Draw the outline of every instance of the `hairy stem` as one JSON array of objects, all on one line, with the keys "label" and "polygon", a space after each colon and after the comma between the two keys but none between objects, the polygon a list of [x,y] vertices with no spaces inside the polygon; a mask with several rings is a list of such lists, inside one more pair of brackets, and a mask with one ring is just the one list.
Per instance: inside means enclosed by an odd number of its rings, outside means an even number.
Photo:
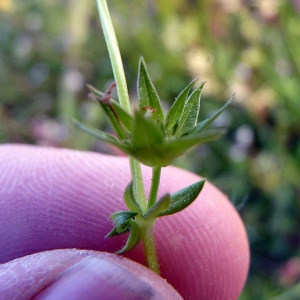
[{"label": "hairy stem", "polygon": [[153,167],[152,170],[152,180],[151,187],[149,195],[148,204],[148,209],[149,209],[155,204],[157,197],[158,190],[160,181],[161,169],[161,167]]},{"label": "hairy stem", "polygon": [[147,266],[152,270],[158,274],[160,274],[159,264],[158,262],[156,250],[155,245],[153,230],[154,220],[153,222],[152,220],[150,225],[148,221],[146,225],[147,226],[142,227],[141,234],[141,238],[143,243],[145,255],[146,256]]},{"label": "hairy stem", "polygon": [[143,213],[146,213],[147,205],[146,199],[142,174],[140,163],[135,160],[132,158],[130,158],[130,165],[133,182],[133,190],[135,195],[135,199],[136,199]]}]

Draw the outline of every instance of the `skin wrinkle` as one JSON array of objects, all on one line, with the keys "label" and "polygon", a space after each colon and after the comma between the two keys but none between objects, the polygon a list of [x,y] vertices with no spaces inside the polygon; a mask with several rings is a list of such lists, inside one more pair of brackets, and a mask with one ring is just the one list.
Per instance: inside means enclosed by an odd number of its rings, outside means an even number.
[{"label": "skin wrinkle", "polygon": [[[74,215],[74,211],[75,213],[75,218],[76,216],[76,202],[74,202],[73,201],[72,206],[74,206],[70,212],[71,217],[70,221],[74,221],[72,219],[72,218]],[[73,197],[72,193],[68,195],[69,194],[65,192],[71,190],[73,190],[68,187],[63,187],[61,194],[67,194],[67,199],[69,196],[69,198]],[[61,211],[66,212],[68,209],[68,207],[65,207],[64,210],[60,210],[60,208],[57,208],[55,207],[51,210],[56,211]],[[52,218],[52,222],[55,223],[57,218],[59,218],[64,217],[61,215],[59,215],[54,218]],[[29,185],[30,191],[27,193],[35,195],[36,191],[33,189],[31,192],[31,188]],[[100,219],[95,217],[93,224],[98,224],[99,226],[99,220],[97,223],[97,219]],[[66,221],[66,225],[72,224],[74,222],[69,222],[67,219]],[[53,185],[51,181],[50,181],[48,185],[49,186],[51,187]],[[42,208],[45,210],[47,210],[47,204]],[[78,196],[78,188],[77,186],[76,193]],[[42,198],[39,194],[37,198]],[[77,204],[80,206],[82,206],[80,202]],[[62,198],[59,194],[58,197],[58,198]],[[88,206],[87,209],[86,213],[88,213]],[[92,206],[94,202],[91,202],[91,204]],[[50,222],[49,227],[51,227],[51,223]],[[86,208],[86,204],[85,206],[82,208]],[[79,190],[79,195],[80,193],[80,188]],[[43,186],[42,189],[43,191],[43,187],[46,190]],[[34,184],[35,183],[31,184],[34,185]],[[50,211],[49,209],[48,213]],[[80,233],[79,236],[81,236]],[[74,172],[69,172],[72,173]]]},{"label": "skin wrinkle", "polygon": [[[77,212],[76,214],[77,204],[81,209],[81,213],[87,211],[86,215],[90,214],[91,208],[90,210],[87,206],[88,201],[85,201],[82,206],[82,202],[78,201],[73,201],[72,204],[72,209],[70,213],[71,217],[69,220],[65,220],[67,225],[68,224],[74,224],[74,232],[78,231],[78,223],[81,223],[79,218],[78,220],[73,218],[76,217]],[[45,217],[49,212],[53,211],[56,212],[56,216],[51,218],[51,220],[49,220],[49,224],[44,224],[47,230],[48,227],[51,228],[52,224],[56,222],[64,216],[58,215],[57,217],[57,212],[65,211],[65,212],[69,210],[67,206],[61,207],[53,206],[52,203],[49,210],[47,206],[47,203],[48,202],[50,206],[50,202],[44,201],[46,204],[45,206],[44,204],[43,210],[45,213]],[[65,187],[63,186],[59,188],[61,189],[58,193],[55,191],[52,196],[54,196],[59,199],[61,198],[63,199],[62,201],[68,200],[74,198],[78,197],[78,187],[74,193],[69,193],[75,189],[67,186]],[[41,201],[39,200],[43,198],[38,194],[40,193],[43,195],[40,191],[42,190],[46,190],[47,191],[46,187],[41,189],[38,184],[39,188],[37,189],[38,195],[36,195],[36,191],[31,190],[31,186],[34,186],[34,181],[33,179],[33,184],[30,185],[26,187],[28,192],[28,188],[29,188],[29,192],[23,194],[32,194],[36,196],[36,201]],[[100,219],[99,221],[99,217],[95,214],[93,219],[88,225],[93,224],[97,225],[97,226],[101,225],[101,221],[107,224],[108,217],[112,210],[107,214],[107,219]],[[94,230],[95,234],[95,240],[99,240],[98,239],[99,234],[97,229]],[[95,203],[99,203],[99,202],[98,198],[96,202],[94,199],[90,199],[93,200],[90,202],[92,206],[95,206]],[[57,234],[58,236],[62,236],[65,234],[63,228],[60,228],[60,230],[61,234]],[[107,207],[99,207],[99,211],[101,209],[106,209],[110,208],[110,202],[109,204],[108,202]],[[52,180],[47,180],[49,186],[53,186],[53,182],[50,181]],[[86,225],[86,219],[81,219],[85,221],[83,225],[79,227],[83,227],[87,225],[87,223]],[[80,184],[79,186],[79,190],[88,184],[84,183],[81,188]],[[72,169],[71,172],[65,172],[68,173],[63,175],[72,174],[73,174]],[[64,195],[64,194],[68,195],[64,197],[64,200],[60,195],[60,194]],[[77,236],[82,236],[85,234],[78,233]],[[97,242],[96,245],[92,245],[92,247],[97,247]],[[26,173],[30,174],[31,170],[28,170],[30,171]],[[108,230],[103,234],[104,236],[108,231]],[[48,173],[51,173],[51,169],[50,172],[48,169]],[[68,228],[68,232],[70,230],[69,226]],[[51,166],[56,164],[53,164],[49,166],[51,167]],[[60,173],[58,172],[55,170],[56,173]],[[46,164],[46,168],[48,167]],[[59,195],[55,195],[55,193],[57,194]],[[36,177],[33,178],[35,179]],[[96,235],[97,232],[97,237]],[[122,240],[124,239],[123,237]],[[47,198],[46,196],[44,195]]]},{"label": "skin wrinkle", "polygon": [[[9,170],[10,176],[21,177],[20,172],[30,177],[31,171],[37,168],[48,177],[47,186],[43,177],[43,188],[46,192],[39,188],[39,194],[34,198],[34,184],[39,186],[39,179],[34,177],[29,194],[27,187],[17,182],[14,194],[3,194],[7,201],[13,201],[17,208],[10,212],[10,206],[4,203],[4,209],[8,207],[6,223],[6,229],[0,239],[1,248],[0,257],[1,261],[19,256],[21,248],[24,254],[61,247],[78,247],[88,249],[115,251],[124,245],[125,236],[105,240],[104,236],[112,227],[112,222],[107,217],[114,211],[124,209],[122,194],[130,179],[127,159],[100,155],[76,151],[23,147],[21,155],[31,157],[32,161],[25,172],[14,160],[7,163],[6,156],[0,163],[0,174],[2,165]],[[162,269],[162,276],[179,289],[187,300],[192,295],[219,295],[222,300],[237,297],[245,281],[249,262],[248,245],[244,229],[238,215],[222,193],[207,182],[199,198],[187,209],[175,215],[159,219],[155,226],[155,233],[159,259]],[[186,171],[170,168],[163,168],[160,195],[177,190],[197,181],[199,177]],[[39,216],[40,220],[28,219],[23,222],[31,222],[31,228],[40,228],[29,234],[21,220],[14,232],[18,234],[12,238],[11,230],[14,226],[12,220],[27,212],[19,210],[18,204],[23,196],[19,189],[20,185],[30,201],[25,204],[34,207],[41,205],[40,197],[46,204],[45,216]],[[139,262],[144,262],[142,248],[140,244],[137,249],[125,255]],[[9,145],[9,156],[20,156],[20,150]],[[145,181],[151,180],[150,168],[143,169]],[[37,242],[35,250],[28,241],[34,238]],[[177,247],[167,240],[178,240]],[[195,274],[193,278],[186,277],[185,273]],[[240,259],[236,261],[236,253],[240,253]],[[67,213],[62,221],[59,215]],[[85,176],[75,176],[82,171]],[[113,177],[114,184],[111,183],[112,174],[118,174]],[[2,233],[3,223],[1,218],[0,227]],[[39,167],[42,156],[43,168]],[[51,184],[51,193],[46,191]],[[220,272],[227,275],[221,278]],[[8,241],[14,245],[12,250]],[[2,177],[5,184],[8,179]],[[221,296],[218,290],[224,290]],[[0,202],[2,192],[0,187]],[[63,174],[60,178],[57,174]],[[83,193],[78,192],[85,189]]]}]

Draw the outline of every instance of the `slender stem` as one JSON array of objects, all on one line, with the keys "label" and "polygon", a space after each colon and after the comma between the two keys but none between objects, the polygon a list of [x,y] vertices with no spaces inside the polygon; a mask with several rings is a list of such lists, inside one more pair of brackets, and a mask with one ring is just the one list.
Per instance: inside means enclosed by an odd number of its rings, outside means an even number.
[{"label": "slender stem", "polygon": [[[118,44],[113,26],[107,4],[106,0],[97,0],[98,10],[102,27],[111,62],[113,70],[114,76],[117,86],[118,95],[120,103],[126,110],[130,112],[130,104],[129,97],[124,70]],[[136,161],[130,157],[130,165],[133,182],[134,189],[136,194],[137,200],[143,212],[145,212],[147,206],[142,177],[142,174],[140,164]]]},{"label": "slender stem", "polygon": [[117,89],[120,103],[127,111],[130,111],[130,104],[129,97],[124,70],[116,36],[111,19],[107,5],[106,0],[97,0],[98,10],[102,27],[112,66],[115,80],[117,85]]},{"label": "slender stem", "polygon": [[130,157],[130,166],[132,175],[133,183],[133,189],[135,194],[135,198],[139,205],[143,213],[146,213],[147,207],[147,203],[144,188],[142,173],[140,165],[140,163]]},{"label": "slender stem", "polygon": [[149,209],[155,204],[157,197],[158,190],[160,181],[161,169],[161,167],[153,167],[152,170],[152,180],[151,187],[149,195],[148,204],[148,209]]},{"label": "slender stem", "polygon": [[160,274],[160,270],[158,261],[157,256],[155,245],[153,230],[154,221],[151,221],[151,225],[147,222],[146,226],[142,228],[141,233],[141,238],[143,243],[146,260],[147,262],[147,266],[152,270],[158,274]]},{"label": "slender stem", "polygon": [[[124,70],[120,53],[116,37],[112,23],[107,5],[106,0],[97,0],[98,9],[101,23],[109,54],[112,65],[115,80],[117,85],[117,89],[120,103],[126,110],[130,112],[130,104],[128,92]],[[142,224],[141,232],[147,263],[149,268],[159,274],[159,266],[155,246],[153,231],[153,227],[154,221],[152,220]],[[143,213],[146,213],[147,209],[147,205],[140,163],[130,157],[130,166],[134,189],[136,199]],[[151,190],[149,199],[154,203],[155,203],[160,177],[160,168],[153,168],[153,177]]]}]

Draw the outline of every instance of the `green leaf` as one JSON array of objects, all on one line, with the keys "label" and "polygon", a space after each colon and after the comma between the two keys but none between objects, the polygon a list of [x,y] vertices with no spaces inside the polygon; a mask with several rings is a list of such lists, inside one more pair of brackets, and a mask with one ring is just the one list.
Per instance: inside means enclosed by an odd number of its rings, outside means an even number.
[{"label": "green leaf", "polygon": [[98,90],[93,86],[89,84],[87,84],[87,87],[89,91],[97,97],[101,99],[101,98],[106,94]]},{"label": "green leaf", "polygon": [[110,217],[113,221],[114,225],[114,227],[111,232],[106,235],[106,237],[111,237],[113,236],[122,234],[129,231],[130,229],[131,223],[133,219],[137,214],[138,213],[135,213],[127,211],[118,211],[120,212],[116,212],[110,215]]},{"label": "green leaf", "polygon": [[117,134],[120,139],[126,139],[128,134],[132,128],[133,118],[119,103],[111,98],[109,100],[109,104],[105,103],[101,100],[104,95],[105,97],[105,93],[102,92],[90,85],[87,85],[87,86],[89,90],[96,98],[95,100],[97,100],[108,117],[113,127]]},{"label": "green leaf", "polygon": [[140,151],[144,153],[148,153],[148,156],[151,156],[153,154],[151,152],[164,143],[164,137],[162,132],[160,128],[153,120],[149,118],[145,118],[140,112],[136,112],[134,120],[134,123],[132,131],[132,135],[131,140],[134,151],[138,152]]},{"label": "green leaf", "polygon": [[138,203],[135,199],[133,189],[133,182],[131,181],[127,186],[124,193],[124,199],[125,203],[129,210],[133,212],[137,212],[142,213],[142,211]]},{"label": "green leaf", "polygon": [[130,234],[124,247],[115,253],[117,254],[121,254],[125,252],[127,252],[131,250],[137,246],[141,239],[140,229],[139,228],[137,224],[133,219],[131,222]]},{"label": "green leaf", "polygon": [[119,227],[123,225],[123,224],[129,220],[133,219],[138,213],[134,212],[126,211],[119,211],[110,215],[110,218],[113,220],[114,226]]},{"label": "green leaf", "polygon": [[161,162],[162,162],[161,166],[166,166],[170,164],[173,160],[180,156],[193,147],[202,145],[203,144],[217,139],[224,135],[224,133],[227,131],[223,129],[210,129],[198,135],[192,135],[184,136],[175,140],[172,140],[166,143],[161,150]]},{"label": "green leaf", "polygon": [[178,122],[178,126],[174,134],[177,137],[181,136],[187,132],[194,128],[197,123],[200,107],[201,92],[205,82],[203,82],[188,98],[186,102],[181,116]]},{"label": "green leaf", "polygon": [[209,118],[203,121],[196,125],[196,127],[189,133],[192,134],[198,134],[204,130],[215,120],[224,112],[231,103],[234,97],[234,95],[232,95],[232,97],[216,112]]},{"label": "green leaf", "polygon": [[117,135],[120,139],[126,139],[126,132],[122,126],[120,120],[117,115],[114,109],[113,110],[111,105],[112,104],[108,105],[100,101],[99,102],[103,110],[109,119],[111,124]]},{"label": "green leaf", "polygon": [[112,237],[117,236],[130,231],[130,227],[127,227],[125,231],[120,233],[120,231],[119,233],[117,229],[114,225],[113,229],[104,237],[108,238]]},{"label": "green leaf", "polygon": [[132,147],[129,151],[132,156],[139,161],[144,164],[152,167],[154,166],[163,167],[168,166],[172,161],[186,152],[186,151],[195,146],[198,146],[207,142],[220,138],[226,131],[222,129],[209,129],[198,135],[190,135],[181,137],[175,140],[164,141],[164,143],[157,143],[155,142],[149,145],[145,143],[142,145],[132,145]]},{"label": "green leaf", "polygon": [[142,113],[145,109],[150,108],[155,110],[152,114],[152,118],[157,122],[162,124],[164,120],[164,116],[163,111],[161,106],[161,102],[154,86],[147,71],[146,65],[143,59],[144,58],[141,58],[139,63],[138,80],[138,88],[139,108]]},{"label": "green leaf", "polygon": [[144,216],[144,220],[155,219],[162,211],[166,211],[169,207],[171,203],[171,196],[170,194],[166,194],[157,201],[149,210]]},{"label": "green leaf", "polygon": [[158,215],[159,217],[174,214],[184,209],[188,206],[194,201],[195,201],[202,189],[206,180],[207,179],[203,179],[171,195],[171,203],[168,209],[164,211],[163,211]]},{"label": "green leaf", "polygon": [[132,128],[133,124],[133,119],[132,115],[125,110],[119,103],[113,100],[111,100],[111,104],[117,115],[119,119],[126,129],[128,133],[129,132],[130,132]]},{"label": "green leaf", "polygon": [[185,88],[182,91],[175,100],[166,117],[165,123],[165,127],[169,135],[173,135],[176,128],[176,125],[178,125],[178,121],[182,115],[185,104],[190,90],[194,83],[195,83],[196,79],[195,79]]},{"label": "green leaf", "polygon": [[115,137],[100,130],[98,130],[87,125],[77,120],[73,119],[72,122],[77,128],[99,139],[104,142],[108,143],[116,147],[122,151],[126,153],[128,153],[128,150],[126,146],[118,141]]}]

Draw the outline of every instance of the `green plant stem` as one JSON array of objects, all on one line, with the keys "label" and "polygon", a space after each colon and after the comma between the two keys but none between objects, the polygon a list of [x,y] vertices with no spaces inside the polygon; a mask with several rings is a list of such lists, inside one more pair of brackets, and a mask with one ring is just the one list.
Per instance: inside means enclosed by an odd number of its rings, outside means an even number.
[{"label": "green plant stem", "polygon": [[141,164],[132,158],[130,158],[130,165],[133,182],[133,188],[135,196],[136,201],[137,200],[140,207],[144,215],[146,213],[147,207],[147,203],[145,193],[143,180],[142,173],[140,165]]},{"label": "green plant stem", "polygon": [[[115,80],[117,85],[118,96],[120,103],[126,110],[130,112],[131,111],[129,97],[126,80],[120,52],[116,36],[111,19],[106,0],[97,0],[97,3],[100,20],[102,27],[111,62]],[[143,183],[142,176],[141,168],[139,163],[130,157],[130,165],[133,182],[134,190],[136,194],[137,198],[136,198],[143,212],[145,211],[147,206]]]},{"label": "green plant stem", "polygon": [[99,12],[100,20],[102,27],[111,62],[115,80],[116,81],[119,100],[121,105],[128,111],[130,112],[130,103],[125,74],[124,72],[121,55],[119,49],[118,44],[113,26],[108,8],[106,0],[97,0],[98,12]]},{"label": "green plant stem", "polygon": [[141,238],[143,243],[144,249],[147,265],[150,269],[154,271],[155,273],[160,274],[160,270],[158,261],[157,256],[155,245],[153,230],[154,222],[155,221],[151,220],[146,223],[141,229]]},{"label": "green plant stem", "polygon": [[152,170],[152,180],[151,187],[148,200],[148,209],[150,209],[155,203],[157,199],[157,195],[160,181],[161,169],[161,167],[153,167]]},{"label": "green plant stem", "polygon": [[[116,37],[112,23],[107,5],[106,0],[97,0],[98,9],[101,23],[109,54],[112,65],[114,76],[117,86],[118,95],[120,103],[126,110],[130,112],[130,103],[124,70],[120,53]],[[141,232],[141,237],[143,244],[148,267],[157,273],[160,274],[155,245],[153,231],[154,220],[143,221],[145,220],[140,220]],[[147,205],[144,188],[142,173],[140,163],[130,157],[130,166],[135,197],[143,213],[147,213]],[[160,168],[153,168],[153,175],[150,195],[149,199],[151,206],[155,203],[160,179]]]}]

